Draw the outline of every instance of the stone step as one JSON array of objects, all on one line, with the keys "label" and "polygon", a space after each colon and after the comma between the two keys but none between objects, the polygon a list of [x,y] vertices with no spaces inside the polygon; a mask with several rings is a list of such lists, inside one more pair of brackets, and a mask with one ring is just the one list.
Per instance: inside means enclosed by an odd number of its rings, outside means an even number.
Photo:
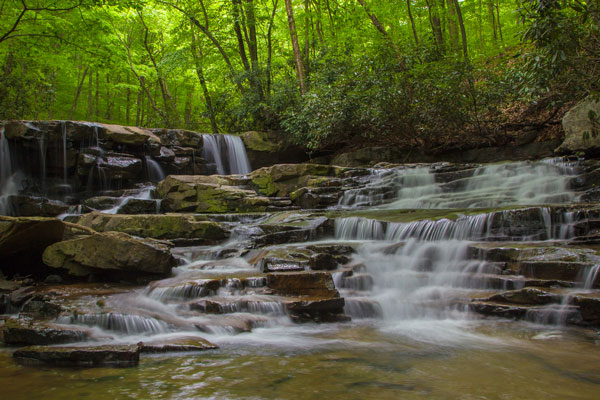
[{"label": "stone step", "polygon": [[137,345],[113,345],[109,346],[69,347],[34,346],[26,347],[18,350],[13,353],[13,358],[20,364],[31,366],[75,367],[132,367],[138,365],[141,347]]}]

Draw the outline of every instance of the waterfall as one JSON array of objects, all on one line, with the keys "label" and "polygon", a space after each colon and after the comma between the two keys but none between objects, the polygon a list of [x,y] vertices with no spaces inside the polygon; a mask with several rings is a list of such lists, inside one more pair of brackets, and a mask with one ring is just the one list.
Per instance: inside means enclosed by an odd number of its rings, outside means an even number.
[{"label": "waterfall", "polygon": [[203,156],[207,162],[215,164],[216,168],[216,173],[220,175],[233,174],[246,174],[252,171],[249,162],[243,142],[239,136],[229,135],[211,135],[205,134],[203,137]]},{"label": "waterfall", "polygon": [[157,162],[149,156],[145,156],[146,173],[149,180],[153,182],[157,182],[161,181],[165,179],[165,174],[158,162]]},{"label": "waterfall", "polygon": [[9,143],[4,132],[4,126],[0,130],[0,215],[11,215],[10,196],[18,193],[18,177],[13,168]]}]

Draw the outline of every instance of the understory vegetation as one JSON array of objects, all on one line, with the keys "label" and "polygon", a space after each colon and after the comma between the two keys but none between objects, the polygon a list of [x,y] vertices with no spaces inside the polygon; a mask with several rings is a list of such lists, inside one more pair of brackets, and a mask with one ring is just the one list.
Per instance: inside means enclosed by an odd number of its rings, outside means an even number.
[{"label": "understory vegetation", "polygon": [[373,145],[416,146],[430,151],[518,143],[526,132],[536,131],[536,140],[552,139],[561,134],[557,123],[566,107],[588,95],[597,95],[600,84],[600,0],[410,0],[404,1],[344,0],[152,0],[138,1],[100,0],[1,0],[0,5],[0,119],[73,119],[152,127],[184,128],[198,131],[234,133],[249,130],[272,130],[288,135],[311,150],[324,151]]}]

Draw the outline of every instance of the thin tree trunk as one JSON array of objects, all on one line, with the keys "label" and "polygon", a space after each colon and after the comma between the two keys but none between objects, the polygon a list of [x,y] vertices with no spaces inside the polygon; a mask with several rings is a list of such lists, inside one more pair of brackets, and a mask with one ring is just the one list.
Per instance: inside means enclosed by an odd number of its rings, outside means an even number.
[{"label": "thin tree trunk", "polygon": [[305,68],[305,76],[307,89],[311,88],[310,87],[310,4],[309,0],[305,0],[304,3],[305,18],[304,29],[304,53],[303,64]]},{"label": "thin tree trunk", "polygon": [[401,58],[402,56],[400,48],[396,45],[386,30],[377,17],[370,9],[366,4],[364,0],[357,0],[359,4],[363,7],[375,28],[382,34],[396,53],[404,69],[403,62]]},{"label": "thin tree trunk", "polygon": [[273,5],[273,9],[269,23],[268,27],[267,36],[267,55],[266,78],[267,82],[266,86],[266,96],[270,98],[271,90],[271,82],[272,76],[271,78],[272,60],[272,33],[275,15],[277,10],[278,0],[274,0]]},{"label": "thin tree trunk", "polygon": [[84,69],[80,82],[79,81],[76,93],[74,97],[74,100],[70,111],[69,118],[71,120],[73,120],[73,117],[77,107],[79,97],[86,77],[89,67],[89,66]]},{"label": "thin tree trunk", "polygon": [[211,125],[212,133],[218,133],[219,131],[213,106],[211,97],[206,82],[202,66],[201,60],[202,54],[201,49],[197,45],[195,35],[192,29],[192,40],[191,45],[192,55],[195,63],[197,76],[200,82],[204,97],[207,111]]},{"label": "thin tree trunk", "polygon": [[496,8],[496,19],[498,30],[498,31],[500,38],[502,44],[504,44],[503,36],[502,31],[500,20],[499,5],[499,0],[497,0],[495,8]]},{"label": "thin tree trunk", "polygon": [[414,19],[412,15],[410,2],[412,1],[410,0],[406,0],[407,8],[410,21],[415,42],[417,53],[417,57],[422,65],[422,61],[420,57],[419,50],[419,41],[417,33]]},{"label": "thin tree trunk", "polygon": [[95,78],[95,111],[95,120],[98,121],[100,120],[99,113],[100,113],[99,109],[99,72],[100,71],[96,70]]},{"label": "thin tree trunk", "polygon": [[250,71],[250,65],[246,54],[244,42],[244,38],[242,32],[240,24],[240,12],[239,10],[241,6],[240,4],[240,0],[232,0],[233,7],[232,12],[234,20],[234,29],[236,36],[238,45],[238,49],[243,66],[246,71]]},{"label": "thin tree trunk", "polygon": [[128,70],[126,81],[128,86],[126,92],[126,124],[129,125],[130,123],[130,117],[131,97],[131,90],[129,86],[130,82],[130,75]]},{"label": "thin tree trunk", "polygon": [[430,22],[438,51],[442,54],[444,51],[444,39],[438,6],[437,1],[439,0],[428,0],[427,2],[429,13],[430,18]]},{"label": "thin tree trunk", "polygon": [[462,46],[464,61],[467,62],[469,61],[468,53],[467,42],[466,32],[463,19],[461,9],[458,0],[453,0],[456,11],[456,14],[461,33]]},{"label": "thin tree trunk", "polygon": [[304,95],[306,91],[304,69],[302,62],[302,58],[298,41],[293,11],[291,0],[285,0],[286,10],[288,18],[288,22],[290,34],[296,67],[296,72],[301,94]]},{"label": "thin tree trunk", "polygon": [[493,0],[487,0],[486,5],[487,5],[489,21],[492,28],[493,36],[493,42],[497,44],[497,30],[495,14],[494,9],[494,5]]},{"label": "thin tree trunk", "polygon": [[93,113],[93,109],[94,105],[93,100],[93,74],[89,72],[88,77],[88,84],[87,103],[86,120],[90,121],[92,119]]}]

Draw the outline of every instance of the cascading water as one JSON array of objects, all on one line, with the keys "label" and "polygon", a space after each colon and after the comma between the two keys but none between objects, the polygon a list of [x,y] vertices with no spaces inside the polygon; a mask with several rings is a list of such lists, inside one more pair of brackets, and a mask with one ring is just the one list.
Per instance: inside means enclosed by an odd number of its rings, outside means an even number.
[{"label": "cascading water", "polygon": [[17,194],[17,184],[13,168],[9,144],[8,140],[4,133],[4,126],[0,130],[0,215],[6,215],[10,214],[10,209],[9,196]]},{"label": "cascading water", "polygon": [[252,171],[250,165],[243,142],[239,136],[229,135],[211,135],[205,134],[203,137],[203,157],[208,161],[216,165],[216,173],[221,175],[230,174],[246,174]]},{"label": "cascading water", "polygon": [[[538,162],[521,162],[489,165],[460,171],[453,178],[452,173],[438,173],[430,167],[398,168],[391,174],[379,174],[361,188],[349,190],[340,201],[340,205],[355,207],[382,204],[382,199],[389,199],[385,209],[449,209],[499,207],[511,205],[529,205],[573,202],[577,200],[577,195],[569,190],[569,183],[576,172],[576,167],[553,159]],[[383,188],[396,188],[395,196],[388,196]]]},{"label": "cascading water", "polygon": [[145,160],[146,164],[146,174],[148,178],[151,182],[158,182],[164,180],[166,176],[164,172],[159,163],[155,161],[152,157],[146,155]]}]

